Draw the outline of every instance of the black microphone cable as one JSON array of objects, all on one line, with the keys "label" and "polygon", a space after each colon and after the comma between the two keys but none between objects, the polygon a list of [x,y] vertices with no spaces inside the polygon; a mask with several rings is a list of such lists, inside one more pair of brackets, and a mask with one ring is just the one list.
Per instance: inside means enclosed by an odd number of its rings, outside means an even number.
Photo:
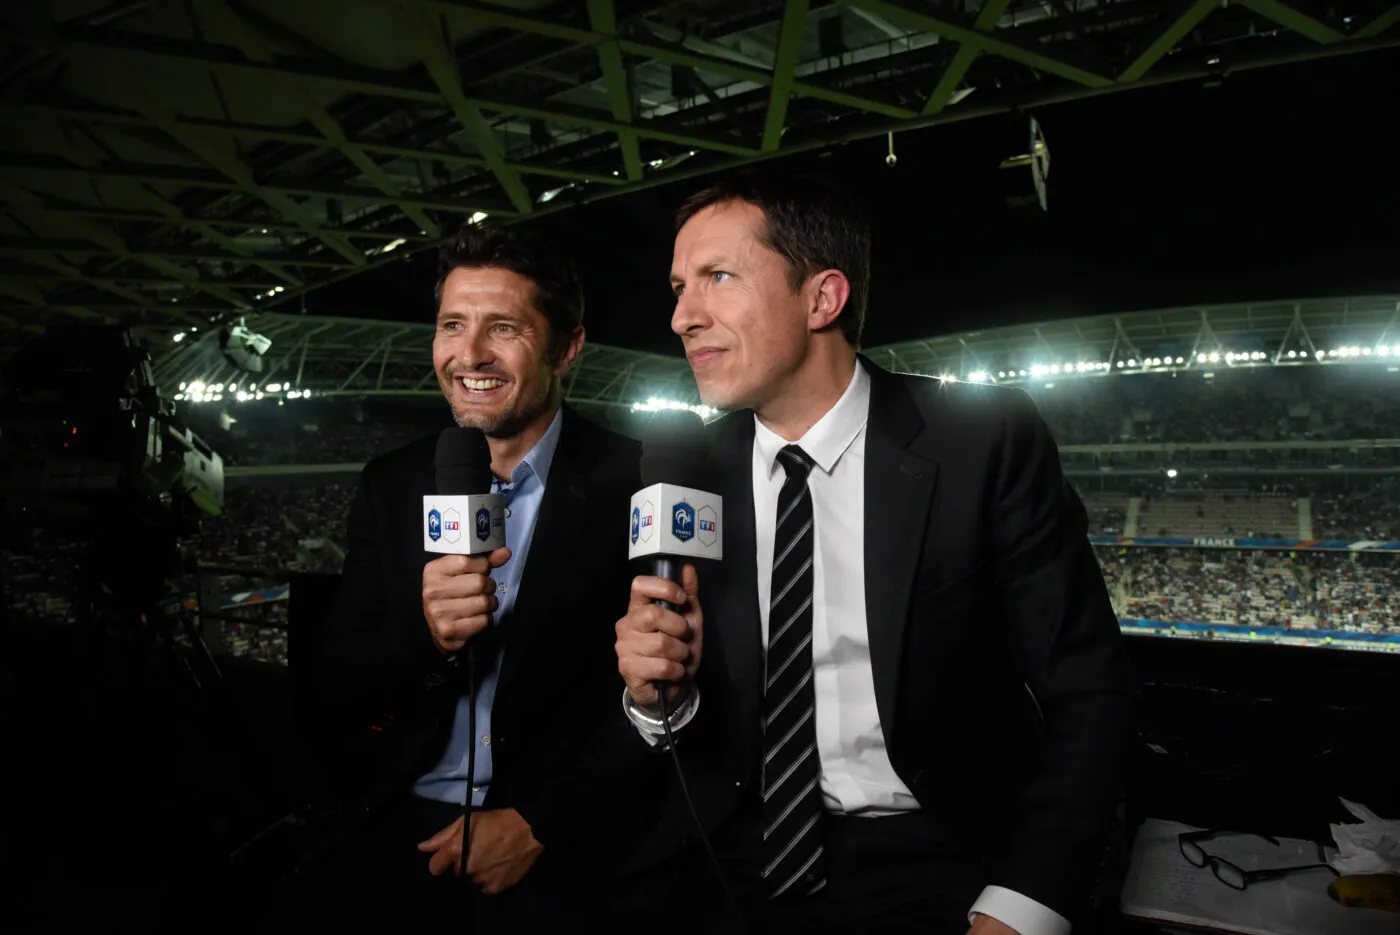
[{"label": "black microphone cable", "polygon": [[709,839],[689,791],[670,723],[670,713],[667,709],[666,696],[667,683],[658,681],[652,684],[657,692],[665,739],[668,746],[682,793],[712,869],[739,924],[739,931],[748,932],[748,921],[731,887]]}]

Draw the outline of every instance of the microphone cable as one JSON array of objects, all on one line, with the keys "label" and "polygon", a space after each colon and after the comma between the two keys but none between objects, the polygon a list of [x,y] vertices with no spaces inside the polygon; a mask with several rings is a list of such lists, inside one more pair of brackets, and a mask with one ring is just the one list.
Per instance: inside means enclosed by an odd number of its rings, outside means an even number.
[{"label": "microphone cable", "polygon": [[471,819],[474,809],[475,752],[477,743],[477,723],[475,669],[475,648],[469,640],[466,649],[467,696],[469,701],[468,724],[470,742],[468,747],[467,762],[466,790],[464,796],[462,816],[463,820],[463,830],[459,869],[461,875],[467,882],[466,870],[471,834]]},{"label": "microphone cable", "polygon": [[659,681],[652,683],[657,692],[664,734],[683,796],[711,867],[740,926],[739,931],[748,932],[748,921],[730,885],[709,839],[689,791],[669,720],[671,712],[667,711],[666,694],[667,683]]}]

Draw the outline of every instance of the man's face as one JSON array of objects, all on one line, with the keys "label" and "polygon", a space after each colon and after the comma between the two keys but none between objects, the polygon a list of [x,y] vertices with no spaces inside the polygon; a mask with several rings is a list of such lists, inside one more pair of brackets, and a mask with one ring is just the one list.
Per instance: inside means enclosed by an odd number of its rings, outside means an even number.
[{"label": "man's face", "polygon": [[501,268],[460,268],[451,272],[444,283],[433,345],[434,369],[458,426],[478,428],[490,437],[507,438],[515,435],[554,406],[554,375],[564,373],[582,344],[582,328],[577,331],[568,351],[553,365],[548,359],[550,327],[546,318],[535,308],[535,285],[530,279]]},{"label": "man's face", "polygon": [[744,201],[732,201],[708,207],[695,215],[680,229],[675,242],[671,279],[677,299],[671,329],[681,336],[704,403],[720,409],[759,408],[782,393],[786,380],[802,362],[809,337],[807,288],[792,292],[787,261],[763,243],[762,234],[766,221],[761,209]]}]

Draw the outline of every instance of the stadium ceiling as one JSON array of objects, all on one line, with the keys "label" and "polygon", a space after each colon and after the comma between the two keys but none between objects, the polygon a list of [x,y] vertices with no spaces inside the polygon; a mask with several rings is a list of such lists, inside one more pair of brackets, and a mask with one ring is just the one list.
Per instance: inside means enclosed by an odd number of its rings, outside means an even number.
[{"label": "stadium ceiling", "polygon": [[513,221],[727,167],[890,132],[1018,111],[1093,96],[1400,44],[1400,4],[1361,0],[968,0],[936,3],[913,0],[691,0],[666,3],[620,0],[520,0],[487,4],[444,0],[149,0],[56,0],[6,4],[0,12],[0,108],[6,129],[0,148],[0,328],[31,329],[58,319],[189,325],[248,313],[433,244],[465,219]]},{"label": "stadium ceiling", "polygon": [[[1372,363],[1400,366],[1400,296],[1373,296],[1192,307],[1061,320],[944,336],[864,349],[875,362],[897,371],[1009,384],[1052,375],[1168,372],[1291,364]],[[208,328],[193,332],[146,332],[145,336],[163,350],[155,360],[155,375],[163,393],[171,396],[198,382],[208,398],[216,385],[228,401],[260,391],[281,399],[289,391],[313,396],[435,396],[440,393],[431,366],[432,325],[263,313],[248,325],[273,340],[265,371],[255,376],[238,371],[219,351],[217,335]],[[589,343],[565,380],[566,395],[574,405],[631,408],[658,400],[695,405],[700,399],[685,359]]]}]

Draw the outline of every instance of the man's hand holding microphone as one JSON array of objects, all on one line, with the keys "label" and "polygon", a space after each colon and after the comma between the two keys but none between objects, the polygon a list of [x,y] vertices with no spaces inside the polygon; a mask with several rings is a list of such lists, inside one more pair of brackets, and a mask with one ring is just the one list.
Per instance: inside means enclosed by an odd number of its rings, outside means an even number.
[{"label": "man's hand holding microphone", "polygon": [[[668,706],[674,702],[685,682],[694,677],[701,660],[703,640],[703,616],[698,597],[698,577],[694,566],[685,564],[680,585],[662,577],[641,575],[633,580],[628,613],[616,624],[618,667],[633,701],[644,708],[655,708],[657,704],[656,682],[668,683]],[[657,602],[674,605],[674,610]]]},{"label": "man's hand holding microphone", "polygon": [[511,551],[503,547],[482,555],[451,554],[442,556],[425,564],[423,572],[422,607],[435,645],[445,654],[454,654],[462,650],[472,638],[491,624],[491,615],[497,608],[497,584],[490,576],[491,571],[502,566],[510,559]]},{"label": "man's hand holding microphone", "polygon": [[[703,642],[703,616],[698,595],[698,573],[689,558],[721,559],[722,497],[708,491],[714,488],[700,416],[687,409],[667,409],[654,414],[643,437],[640,471],[643,488],[632,497],[629,559],[647,561],[650,573],[633,579],[627,613],[616,625],[616,654],[630,704],[624,699],[626,713],[644,734],[659,736],[665,720],[677,729],[693,715],[698,699],[693,681],[701,661]],[[666,684],[664,720],[656,686]]]}]

